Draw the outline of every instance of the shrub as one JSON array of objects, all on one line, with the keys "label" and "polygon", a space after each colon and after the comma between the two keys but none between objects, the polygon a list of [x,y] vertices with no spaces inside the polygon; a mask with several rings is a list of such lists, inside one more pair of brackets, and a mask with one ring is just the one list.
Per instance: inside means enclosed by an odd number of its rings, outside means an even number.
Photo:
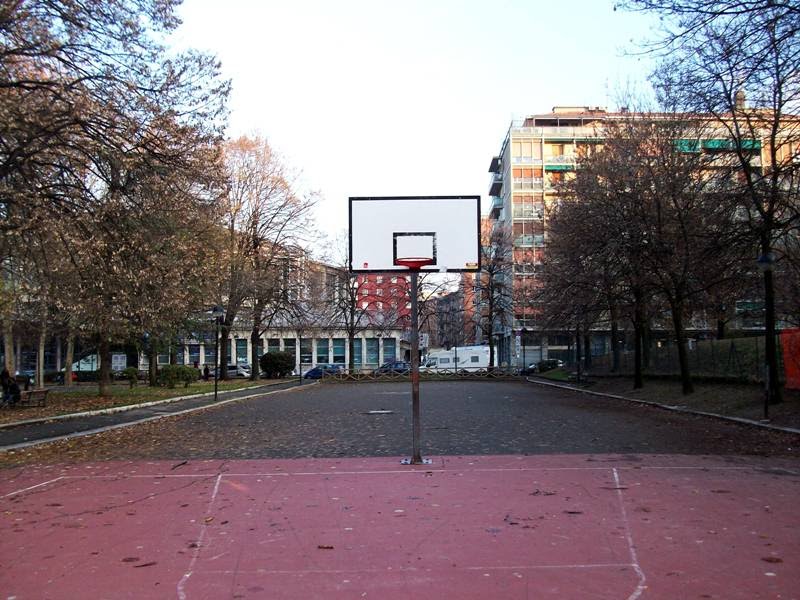
[{"label": "shrub", "polygon": [[284,352],[270,352],[262,355],[259,362],[261,371],[265,373],[268,378],[284,377],[290,374],[294,368],[295,364],[294,356],[290,353]]},{"label": "shrub", "polygon": [[133,367],[126,367],[121,373],[121,377],[128,380],[130,388],[133,388],[137,384],[138,378],[139,373],[137,368]]},{"label": "shrub", "polygon": [[158,372],[158,384],[170,388],[174,388],[176,383],[181,380],[180,373],[181,366],[177,365],[162,365]]},{"label": "shrub", "polygon": [[189,366],[180,366],[179,369],[178,377],[180,381],[183,381],[184,387],[188,387],[190,383],[192,383],[198,380],[200,375],[199,370],[193,367]]}]

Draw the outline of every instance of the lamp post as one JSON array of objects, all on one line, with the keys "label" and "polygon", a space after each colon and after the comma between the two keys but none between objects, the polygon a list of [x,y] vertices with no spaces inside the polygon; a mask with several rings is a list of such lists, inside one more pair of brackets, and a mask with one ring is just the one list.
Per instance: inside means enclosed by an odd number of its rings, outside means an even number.
[{"label": "lamp post", "polygon": [[214,401],[217,402],[218,390],[218,382],[220,365],[219,354],[219,340],[220,324],[224,316],[224,309],[220,306],[214,306],[211,312],[215,322],[215,357],[214,380]]},{"label": "lamp post", "polygon": [[781,402],[777,364],[776,328],[773,268],[775,257],[771,252],[764,252],[757,258],[757,266],[764,275],[765,341],[765,386],[764,419],[769,420],[769,405]]}]

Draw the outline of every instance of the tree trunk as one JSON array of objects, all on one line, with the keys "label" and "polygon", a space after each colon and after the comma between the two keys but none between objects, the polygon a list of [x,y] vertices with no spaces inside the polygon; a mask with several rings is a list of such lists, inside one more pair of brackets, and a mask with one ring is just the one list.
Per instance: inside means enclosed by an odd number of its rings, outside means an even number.
[{"label": "tree trunk", "polygon": [[577,381],[580,383],[582,379],[582,354],[581,350],[582,338],[581,334],[580,325],[577,325],[575,332],[575,357],[577,376]]},{"label": "tree trunk", "polygon": [[99,376],[99,395],[104,396],[108,395],[110,391],[111,379],[111,349],[109,341],[103,336],[98,343],[98,352],[100,361]]},{"label": "tree trunk", "polygon": [[55,359],[56,363],[55,365],[55,369],[58,373],[62,368],[62,340],[61,336],[55,336],[55,345],[56,355]]},{"label": "tree trunk", "polygon": [[5,353],[5,367],[12,376],[14,375],[16,370],[14,346],[13,327],[11,318],[7,316],[3,319],[4,355]]},{"label": "tree trunk", "polygon": [[74,360],[75,337],[70,331],[67,335],[67,341],[65,362],[64,371],[64,385],[67,387],[72,387],[73,383],[72,376],[72,368]]},{"label": "tree trunk", "polygon": [[[250,380],[255,382],[258,378],[260,373],[260,369],[258,351],[258,343],[260,340],[260,333],[258,324],[254,324],[253,328],[252,328],[250,337],[251,345],[251,371]],[[258,320],[254,319],[254,323],[260,323],[260,315]]]},{"label": "tree trunk", "polygon": [[642,319],[641,326],[642,359],[643,368],[649,368],[651,364],[651,352],[650,354],[652,339],[652,331],[649,320]]},{"label": "tree trunk", "polygon": [[720,340],[725,339],[725,332],[726,322],[720,317],[717,321],[717,339]]},{"label": "tree trunk", "polygon": [[[774,283],[772,270],[767,269],[764,273],[765,325],[765,357],[767,365],[767,404],[778,404],[782,402],[783,397],[778,370],[778,357],[776,339],[776,320]],[[765,255],[770,253],[765,251]]]},{"label": "tree trunk", "polygon": [[158,355],[155,347],[151,345],[148,355],[148,373],[149,385],[152,387],[156,387],[158,384],[158,361],[157,359]]},{"label": "tree trunk", "polygon": [[686,336],[683,325],[683,306],[682,302],[676,300],[670,303],[674,328],[678,349],[679,364],[682,387],[682,394],[687,395],[693,393],[694,389],[691,379],[689,366]]},{"label": "tree trunk", "polygon": [[46,338],[47,332],[44,320],[41,324],[41,326],[38,343],[36,372],[35,377],[35,387],[40,388],[44,388],[44,375],[45,371],[44,366],[45,354]]},{"label": "tree trunk", "polygon": [[633,321],[634,333],[634,389],[639,389],[643,388],[642,358],[643,316],[643,310],[641,304],[641,293],[635,293],[634,300],[634,317]]},{"label": "tree trunk", "polygon": [[619,330],[619,326],[616,313],[616,308],[612,309],[611,332],[612,364],[611,371],[617,374],[620,370],[620,353]]},{"label": "tree trunk", "polygon": [[227,380],[228,378],[227,368],[228,362],[228,353],[229,339],[230,325],[226,323],[223,323],[220,328],[219,354],[218,361],[218,379],[223,380]]},{"label": "tree trunk", "polygon": [[351,374],[355,372],[355,355],[354,357],[355,349],[355,337],[354,333],[349,331],[348,334],[348,351],[349,355],[348,362],[348,369]]},{"label": "tree trunk", "polygon": [[584,365],[587,372],[591,368],[592,364],[591,345],[591,336],[586,327],[583,339],[584,345]]}]

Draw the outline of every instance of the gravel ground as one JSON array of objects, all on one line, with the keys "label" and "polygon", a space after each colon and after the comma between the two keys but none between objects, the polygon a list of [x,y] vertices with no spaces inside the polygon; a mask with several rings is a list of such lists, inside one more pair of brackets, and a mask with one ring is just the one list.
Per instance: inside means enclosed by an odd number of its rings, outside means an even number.
[{"label": "gravel ground", "polygon": [[[665,404],[685,407],[694,410],[754,420],[764,420],[764,404],[765,394],[763,386],[755,384],[736,384],[696,382],[694,394],[683,395],[680,381],[658,379],[646,380],[643,389],[633,391],[632,378],[593,378],[586,389]],[[774,425],[800,429],[800,390],[784,390],[784,402],[769,407],[769,422]]]},{"label": "gravel ground", "polygon": [[[460,382],[425,382],[422,386],[422,455],[555,454],[621,454],[625,455],[648,454],[800,456],[800,436],[778,433],[707,418],[673,413],[655,408],[554,389],[527,382],[464,381]],[[262,398],[252,399],[100,434],[0,454],[0,467],[95,460],[157,460],[391,456],[411,454],[411,407],[410,384],[403,383],[321,384]],[[377,410],[392,412],[381,414],[368,414]]]}]

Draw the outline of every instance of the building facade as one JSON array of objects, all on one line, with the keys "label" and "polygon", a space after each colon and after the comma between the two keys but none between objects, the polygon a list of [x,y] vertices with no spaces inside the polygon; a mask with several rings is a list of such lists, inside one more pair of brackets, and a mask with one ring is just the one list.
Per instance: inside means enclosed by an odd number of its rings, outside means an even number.
[{"label": "building facade", "polygon": [[[569,359],[571,339],[562,332],[549,332],[542,329],[535,297],[539,284],[538,277],[547,244],[547,214],[559,197],[558,184],[573,177],[581,155],[604,142],[604,124],[612,120],[630,119],[632,115],[625,110],[613,113],[599,107],[566,107],[553,107],[552,112],[532,115],[511,123],[498,154],[491,159],[489,193],[491,201],[489,215],[494,227],[506,227],[511,233],[513,264],[507,283],[512,287],[513,307],[504,326],[495,331],[502,361],[515,365],[549,357]],[[720,163],[730,164],[728,157],[734,148],[727,131],[709,120],[709,124],[696,139],[674,140],[679,151],[709,153],[719,157]],[[753,153],[752,165],[758,167],[768,162],[765,144],[759,139],[743,140],[742,146]],[[753,303],[747,300],[737,301],[737,320],[742,328],[748,328]],[[598,331],[591,352],[598,354],[605,353],[610,345],[607,332]]]}]

